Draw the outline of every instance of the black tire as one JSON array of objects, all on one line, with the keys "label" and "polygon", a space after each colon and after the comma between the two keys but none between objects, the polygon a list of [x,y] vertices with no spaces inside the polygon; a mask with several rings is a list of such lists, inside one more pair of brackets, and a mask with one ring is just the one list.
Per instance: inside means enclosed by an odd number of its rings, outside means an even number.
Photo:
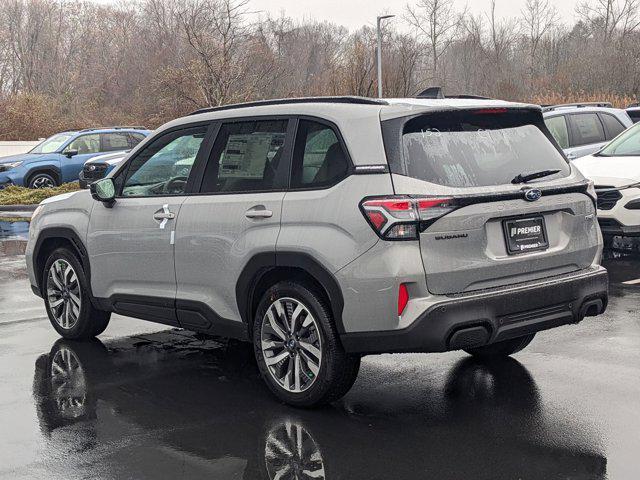
[{"label": "black tire", "polygon": [[[315,292],[311,286],[295,282],[283,281],[273,286],[266,291],[258,306],[253,325],[253,343],[256,360],[262,377],[269,388],[279,399],[293,406],[300,407],[315,407],[337,400],[347,393],[354,383],[358,373],[360,364],[360,355],[347,355],[341,344],[330,311],[321,295]],[[321,345],[320,349],[322,357],[317,375],[308,389],[298,392],[290,392],[277,382],[269,371],[262,348],[262,327],[268,309],[277,299],[290,298],[302,303],[316,320]]]},{"label": "black tire", "polygon": [[[85,276],[82,266],[72,251],[63,247],[55,250],[47,259],[42,275],[42,289],[48,316],[53,327],[63,338],[75,340],[92,338],[102,333],[108,326],[111,313],[96,309],[91,302],[88,282]],[[53,264],[59,260],[71,267],[77,278],[77,282],[73,282],[79,289],[80,306],[78,314],[74,314],[77,318],[73,324],[66,328],[61,325],[56,318],[62,316],[64,319],[64,313],[60,313],[57,306],[52,307],[49,291],[56,288],[55,282],[50,278],[49,274]],[[62,308],[67,309],[71,308],[63,304]]]},{"label": "black tire", "polygon": [[470,354],[477,357],[488,358],[505,357],[516,353],[522,350],[529,345],[535,336],[535,333],[532,334],[479,347],[467,349],[464,350]]},{"label": "black tire", "polygon": [[52,175],[48,173],[42,172],[37,172],[29,177],[28,184],[28,188],[34,189],[45,188],[50,188],[54,187],[59,186],[57,179]]}]

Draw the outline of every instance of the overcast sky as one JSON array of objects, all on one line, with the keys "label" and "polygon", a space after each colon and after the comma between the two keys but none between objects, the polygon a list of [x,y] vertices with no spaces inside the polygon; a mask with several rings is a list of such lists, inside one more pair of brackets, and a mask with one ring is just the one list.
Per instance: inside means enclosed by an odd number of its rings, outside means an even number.
[{"label": "overcast sky", "polygon": [[[283,11],[287,16],[299,19],[307,18],[330,21],[344,26],[352,30],[356,29],[365,24],[375,25],[375,16],[384,13],[402,14],[407,1],[403,0],[251,0],[251,9],[260,10],[276,15]],[[518,16],[526,0],[496,0],[496,11],[500,17],[514,17]],[[552,0],[561,15],[564,22],[573,22],[575,7],[579,0]],[[455,0],[461,9],[467,6],[471,12],[476,13],[487,12],[491,0]],[[402,23],[402,19],[394,19],[399,27]]]}]

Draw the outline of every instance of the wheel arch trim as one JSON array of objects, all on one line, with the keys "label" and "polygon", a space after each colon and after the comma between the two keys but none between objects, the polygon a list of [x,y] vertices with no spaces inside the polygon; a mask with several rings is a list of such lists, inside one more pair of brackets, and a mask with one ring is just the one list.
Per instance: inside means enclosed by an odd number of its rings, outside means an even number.
[{"label": "wheel arch trim", "polygon": [[238,278],[236,285],[236,299],[241,318],[244,323],[250,325],[252,304],[254,300],[255,288],[267,273],[278,268],[294,268],[303,271],[316,281],[324,290],[328,298],[330,308],[339,334],[345,333],[342,318],[342,314],[344,306],[344,298],[339,284],[334,275],[329,272],[320,262],[310,255],[302,252],[279,251],[277,252],[265,252],[254,255],[246,264]]},{"label": "wheel arch trim", "polygon": [[62,239],[68,241],[74,249],[81,263],[88,286],[88,292],[93,304],[94,300],[91,288],[91,273],[89,257],[86,248],[79,235],[70,227],[49,227],[40,231],[33,252],[33,258],[35,275],[37,284],[36,287],[42,297],[42,291],[43,271],[44,265],[40,260],[46,261],[46,259],[40,259],[42,248],[45,242],[50,239]]},{"label": "wheel arch trim", "polygon": [[60,168],[52,164],[37,164],[30,167],[23,177],[24,178],[23,182],[25,186],[28,186],[28,183],[32,176],[39,173],[45,173],[49,174],[53,173],[57,178],[58,181],[61,185],[62,181],[62,173]]}]

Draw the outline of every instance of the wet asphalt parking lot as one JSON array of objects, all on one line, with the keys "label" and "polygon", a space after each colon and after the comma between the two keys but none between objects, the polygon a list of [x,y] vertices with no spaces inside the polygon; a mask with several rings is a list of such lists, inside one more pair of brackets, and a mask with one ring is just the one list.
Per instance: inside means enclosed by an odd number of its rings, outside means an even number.
[{"label": "wet asphalt parking lot", "polygon": [[632,284],[640,275],[640,258],[623,258],[607,261],[612,283],[609,308],[605,315],[539,334],[529,347],[511,359],[485,364],[460,353],[387,355],[365,358],[356,385],[343,400],[317,411],[296,410],[276,402],[261,382],[248,345],[226,342],[115,315],[107,331],[95,342],[77,343],[61,340],[50,326],[41,300],[30,293],[22,256],[0,256],[0,478],[17,479],[182,479],[433,479],[640,479],[640,284]]}]

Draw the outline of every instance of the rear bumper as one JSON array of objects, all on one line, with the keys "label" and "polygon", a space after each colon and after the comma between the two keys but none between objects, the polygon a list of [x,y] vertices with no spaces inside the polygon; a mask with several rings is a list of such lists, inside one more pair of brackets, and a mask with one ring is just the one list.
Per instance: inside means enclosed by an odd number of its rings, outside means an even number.
[{"label": "rear bumper", "polygon": [[601,218],[599,221],[600,226],[603,236],[608,237],[618,236],[635,237],[640,237],[640,225],[636,225],[628,226],[623,225],[615,219]]},{"label": "rear bumper", "polygon": [[439,352],[479,346],[525,335],[567,324],[580,322],[585,316],[593,316],[605,312],[608,300],[608,275],[605,268],[598,266],[573,274],[507,288],[495,289],[476,294],[453,297],[430,307],[405,330],[347,333],[340,336],[344,347],[350,353]]}]

